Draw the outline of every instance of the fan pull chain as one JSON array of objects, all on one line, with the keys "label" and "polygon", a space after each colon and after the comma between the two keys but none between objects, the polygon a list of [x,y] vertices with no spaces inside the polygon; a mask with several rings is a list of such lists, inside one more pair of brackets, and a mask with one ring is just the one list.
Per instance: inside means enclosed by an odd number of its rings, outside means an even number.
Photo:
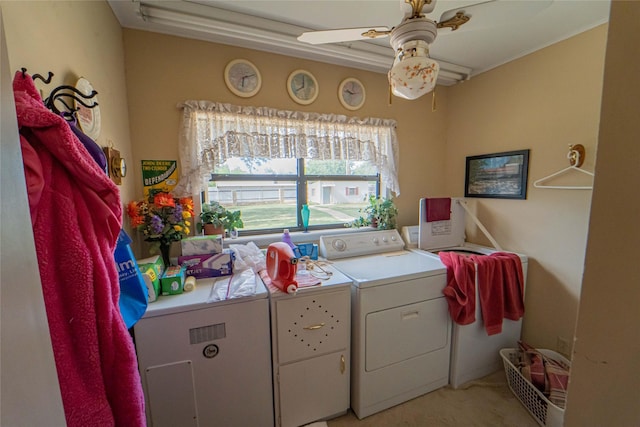
[{"label": "fan pull chain", "polygon": [[389,106],[393,105],[392,104],[392,87],[390,82],[389,84]]},{"label": "fan pull chain", "polygon": [[432,112],[434,112],[437,110],[436,99],[436,88],[434,85],[434,88],[432,92]]}]

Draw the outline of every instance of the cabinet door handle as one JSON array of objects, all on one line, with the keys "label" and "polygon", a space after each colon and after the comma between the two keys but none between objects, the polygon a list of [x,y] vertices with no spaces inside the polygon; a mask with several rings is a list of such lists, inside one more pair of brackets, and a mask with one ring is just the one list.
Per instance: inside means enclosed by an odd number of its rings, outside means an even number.
[{"label": "cabinet door handle", "polygon": [[321,323],[309,326],[302,327],[304,328],[302,329],[309,330],[314,330],[319,329],[325,326],[325,324],[326,323],[322,322]]},{"label": "cabinet door handle", "polygon": [[341,355],[341,359],[340,368],[341,374],[344,374],[346,368],[345,359],[344,355]]}]

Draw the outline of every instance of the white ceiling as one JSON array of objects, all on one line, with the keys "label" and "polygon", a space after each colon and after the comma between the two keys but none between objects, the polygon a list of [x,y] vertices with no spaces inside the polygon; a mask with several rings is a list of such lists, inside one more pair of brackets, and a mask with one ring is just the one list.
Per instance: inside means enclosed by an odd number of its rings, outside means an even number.
[{"label": "white ceiling", "polygon": [[[360,41],[321,45],[310,45],[296,40],[303,31],[361,27],[393,27],[400,23],[408,7],[402,0],[290,0],[282,1],[260,0],[108,0],[123,27],[152,31],[272,52],[378,72],[386,73],[393,62],[393,52],[386,37],[370,41]],[[455,32],[440,32],[430,49],[431,56],[441,63],[441,75],[437,83],[447,85],[473,76],[592,28],[608,21],[610,0],[495,0],[480,13],[473,14],[470,22]],[[476,4],[479,0],[436,0],[435,10],[427,15],[437,22],[444,11]]]}]

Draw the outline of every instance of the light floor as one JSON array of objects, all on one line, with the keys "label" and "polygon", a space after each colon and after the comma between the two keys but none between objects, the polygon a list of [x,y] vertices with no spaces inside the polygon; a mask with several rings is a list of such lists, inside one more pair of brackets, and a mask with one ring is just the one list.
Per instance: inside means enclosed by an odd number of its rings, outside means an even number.
[{"label": "light floor", "polygon": [[456,390],[449,387],[445,387],[360,420],[355,415],[351,410],[346,414],[328,421],[328,427],[445,427],[538,427],[539,425],[508,388],[504,371],[499,371],[486,377],[469,383]]}]

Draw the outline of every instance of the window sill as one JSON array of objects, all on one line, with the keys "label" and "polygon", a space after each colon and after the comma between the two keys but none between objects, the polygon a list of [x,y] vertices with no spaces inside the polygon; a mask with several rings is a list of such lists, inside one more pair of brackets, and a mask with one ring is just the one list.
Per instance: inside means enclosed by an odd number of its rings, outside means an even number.
[{"label": "window sill", "polygon": [[[353,233],[365,231],[373,231],[372,227],[364,227],[360,228],[342,228],[315,230],[307,232],[290,232],[291,239],[294,244],[305,243],[314,243],[318,244],[321,236],[330,235]],[[224,240],[224,246],[228,247],[233,244],[246,244],[253,241],[259,248],[266,248],[269,244],[282,241],[282,233],[278,233],[259,235],[254,235],[242,236],[242,230],[240,230],[238,238],[234,239],[226,238]]]}]

